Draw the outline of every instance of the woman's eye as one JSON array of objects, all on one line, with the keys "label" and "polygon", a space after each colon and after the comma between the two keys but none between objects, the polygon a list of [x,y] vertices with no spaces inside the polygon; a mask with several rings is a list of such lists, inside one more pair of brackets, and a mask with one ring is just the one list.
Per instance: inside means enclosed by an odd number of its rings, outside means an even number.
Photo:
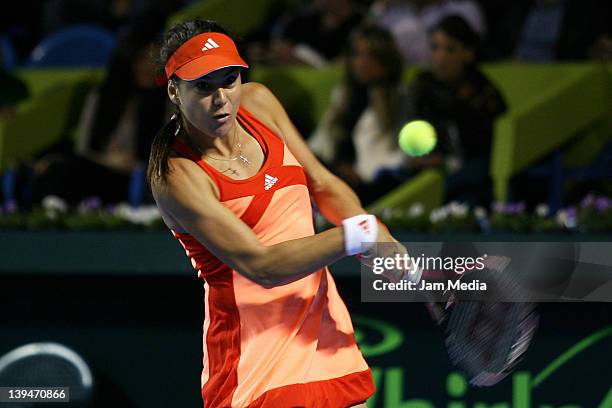
[{"label": "woman's eye", "polygon": [[204,91],[205,92],[210,90],[210,87],[208,83],[204,82],[199,82],[195,84],[196,89],[200,91]]},{"label": "woman's eye", "polygon": [[225,87],[228,87],[234,84],[237,79],[237,75],[235,75],[228,78],[225,83]]}]

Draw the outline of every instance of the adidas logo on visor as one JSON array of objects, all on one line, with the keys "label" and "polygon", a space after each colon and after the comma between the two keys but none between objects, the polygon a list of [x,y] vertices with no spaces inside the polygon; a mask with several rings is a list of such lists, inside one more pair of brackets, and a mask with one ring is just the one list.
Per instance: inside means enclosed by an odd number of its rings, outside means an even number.
[{"label": "adidas logo on visor", "polygon": [[274,185],[278,180],[278,178],[276,177],[271,176],[267,174],[265,174],[264,187],[265,190],[268,190],[274,186]]},{"label": "adidas logo on visor", "polygon": [[202,49],[203,52],[214,48],[218,48],[220,47],[212,38],[208,38]]}]

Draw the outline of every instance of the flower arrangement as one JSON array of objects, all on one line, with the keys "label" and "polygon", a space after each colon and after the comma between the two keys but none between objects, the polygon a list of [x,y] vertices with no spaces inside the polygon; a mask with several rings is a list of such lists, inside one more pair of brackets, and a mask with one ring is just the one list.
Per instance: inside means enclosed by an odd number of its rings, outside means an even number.
[{"label": "flower arrangement", "polygon": [[572,215],[575,220],[578,230],[582,232],[591,232],[612,231],[612,199],[604,196],[598,196],[590,192],[581,202],[577,209],[573,208],[572,214],[565,214],[566,218],[571,219]]},{"label": "flower arrangement", "polygon": [[[419,232],[447,233],[452,232],[489,232],[493,231],[508,232],[612,232],[612,199],[590,193],[577,205],[562,209],[553,214],[547,205],[541,204],[536,207],[533,212],[528,212],[524,203],[492,203],[489,213],[484,207],[471,208],[464,203],[452,202],[428,212],[421,203],[415,203],[407,208],[387,208],[374,213],[391,228]],[[28,212],[19,212],[15,203],[10,202],[0,207],[0,230],[43,230],[47,229],[66,230],[165,230],[166,228],[156,205],[135,208],[125,203],[105,207],[97,196],[84,199],[78,206],[72,208],[60,198],[48,195],[42,202],[40,207]],[[318,231],[332,226],[319,214],[315,214],[315,223]]]},{"label": "flower arrangement", "polygon": [[528,212],[525,203],[521,202],[509,203],[493,202],[489,214],[484,207],[475,207],[471,209],[465,204],[453,202],[432,210],[423,224],[423,214],[417,221],[410,216],[411,210],[386,209],[380,212],[379,217],[391,227],[401,228],[418,231],[445,232],[516,232],[520,233],[535,232],[599,232],[612,231],[612,199],[590,193],[580,203],[579,207],[571,206],[560,210],[553,214],[545,203],[536,206],[533,212]]},{"label": "flower arrangement", "polygon": [[413,203],[410,207],[405,209],[395,208],[385,208],[379,211],[375,212],[375,215],[388,226],[392,228],[400,228],[413,231],[427,231],[429,227],[428,214],[421,203]]},{"label": "flower arrangement", "polygon": [[70,208],[66,202],[57,196],[47,196],[41,201],[41,206],[28,212],[19,212],[16,205],[10,202],[0,208],[0,229],[19,230],[40,230],[49,229],[72,230],[99,230],[138,229],[142,230],[161,229],[165,228],[158,210],[156,206],[145,206],[134,208],[126,203],[104,207],[98,197],[91,197],[84,200],[75,208]]},{"label": "flower arrangement", "polygon": [[490,225],[493,230],[508,231],[525,232],[530,229],[531,216],[525,212],[526,207],[525,203],[521,202],[515,203],[510,203],[494,202],[492,205],[492,213],[490,219]]},{"label": "flower arrangement", "polygon": [[431,211],[429,218],[432,232],[474,232],[479,230],[479,224],[475,212],[477,210],[471,211],[468,205],[453,201],[445,205]]}]

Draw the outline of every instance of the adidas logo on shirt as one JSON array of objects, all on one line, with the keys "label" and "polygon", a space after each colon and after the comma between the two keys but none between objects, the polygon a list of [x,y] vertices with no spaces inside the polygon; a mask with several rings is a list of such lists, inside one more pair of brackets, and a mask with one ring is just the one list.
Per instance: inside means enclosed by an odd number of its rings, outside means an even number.
[{"label": "adidas logo on shirt", "polygon": [[214,48],[218,48],[220,47],[212,38],[208,38],[202,49],[203,52]]},{"label": "adidas logo on shirt", "polygon": [[267,174],[265,174],[264,187],[265,190],[268,190],[274,186],[274,185],[278,180],[278,178],[276,177],[271,176]]}]

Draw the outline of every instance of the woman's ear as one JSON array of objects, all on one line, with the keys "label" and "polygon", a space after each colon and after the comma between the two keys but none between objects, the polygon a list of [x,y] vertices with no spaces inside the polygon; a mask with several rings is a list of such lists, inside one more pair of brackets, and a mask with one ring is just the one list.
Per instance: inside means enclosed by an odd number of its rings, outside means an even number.
[{"label": "woman's ear", "polygon": [[180,105],[180,99],[178,93],[178,88],[177,84],[173,81],[172,80],[168,80],[167,90],[168,94],[169,97],[172,103],[178,106]]}]

